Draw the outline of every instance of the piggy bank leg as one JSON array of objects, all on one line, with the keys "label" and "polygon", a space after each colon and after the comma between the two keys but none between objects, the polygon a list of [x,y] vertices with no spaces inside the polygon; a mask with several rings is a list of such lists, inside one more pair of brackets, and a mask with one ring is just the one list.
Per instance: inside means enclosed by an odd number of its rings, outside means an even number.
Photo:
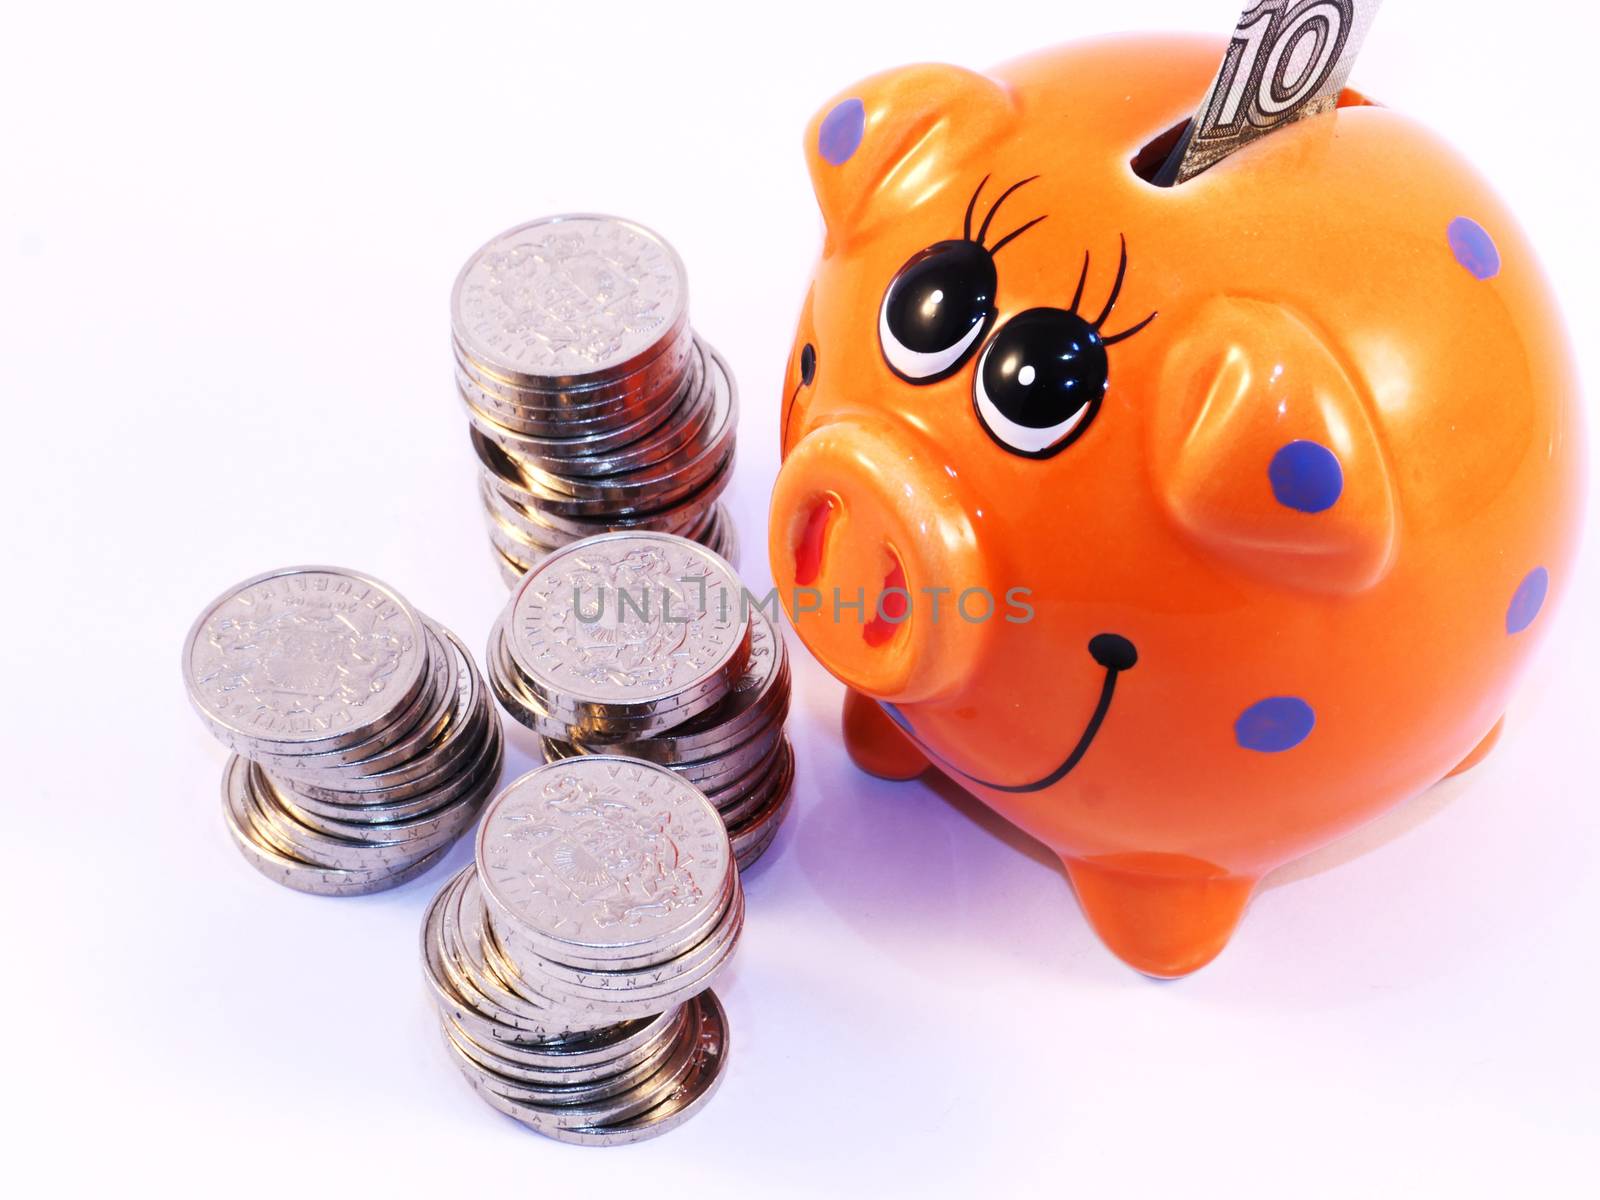
[{"label": "piggy bank leg", "polygon": [[1258,880],[1227,874],[1212,865],[1177,855],[1152,853],[1119,855],[1092,861],[1068,858],[1063,859],[1080,903],[1096,933],[1119,958],[1143,974],[1158,978],[1174,978],[1189,974],[1210,962],[1226,946]]},{"label": "piggy bank leg", "polygon": [[1499,740],[1503,729],[1504,721],[1503,716],[1468,756],[1449,772],[1446,778],[1450,778],[1465,772],[1482,762],[1494,748]]},{"label": "piggy bank leg", "polygon": [[910,780],[921,774],[929,765],[926,757],[875,702],[853,690],[847,690],[843,706],[842,721],[846,749],[854,763],[863,771],[881,778],[898,781]]}]

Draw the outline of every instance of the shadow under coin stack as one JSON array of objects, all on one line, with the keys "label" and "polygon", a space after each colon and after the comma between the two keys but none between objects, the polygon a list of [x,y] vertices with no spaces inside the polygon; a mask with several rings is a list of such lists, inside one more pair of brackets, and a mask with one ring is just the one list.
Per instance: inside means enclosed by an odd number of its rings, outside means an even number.
[{"label": "shadow under coin stack", "polygon": [[423,968],[440,1013],[444,1040],[455,1064],[487,1103],[542,1134],[572,1143],[611,1144],[638,1141],[668,1131],[703,1107],[724,1074],[728,1040],[726,1015],[709,987],[730,959],[743,928],[744,900],[729,841],[715,811],[696,789],[660,766],[626,758],[596,756],[541,766],[508,786],[488,805],[477,837],[476,858],[437,895],[425,917],[422,938]]},{"label": "shadow under coin stack", "polygon": [[721,358],[695,335],[688,322],[687,279],[679,256],[658,235],[632,222],[594,214],[547,217],[504,233],[475,253],[458,276],[451,299],[456,384],[471,423],[489,534],[501,572],[511,583],[553,549],[586,536],[625,528],[678,533],[731,557],[737,544],[732,519],[718,500],[732,476],[738,414],[735,381]]},{"label": "shadow under coin stack", "polygon": [[182,661],[190,700],[217,738],[234,751],[224,770],[222,797],[229,830],[245,857],[264,874],[296,890],[323,895],[367,894],[396,886],[426,871],[468,829],[498,780],[502,757],[501,724],[468,650],[452,632],[417,612],[391,588],[363,575],[331,567],[297,567],[259,575],[227,591],[206,609],[189,633]]},{"label": "shadow under coin stack", "polygon": [[724,819],[739,868],[750,866],[771,844],[790,805],[795,766],[792,747],[784,732],[791,678],[781,633],[750,600],[729,564],[698,545],[670,535],[618,533],[573,544],[546,558],[525,577],[491,632],[485,667],[495,695],[515,720],[538,734],[547,761],[597,754],[619,754],[659,763],[700,789]]}]

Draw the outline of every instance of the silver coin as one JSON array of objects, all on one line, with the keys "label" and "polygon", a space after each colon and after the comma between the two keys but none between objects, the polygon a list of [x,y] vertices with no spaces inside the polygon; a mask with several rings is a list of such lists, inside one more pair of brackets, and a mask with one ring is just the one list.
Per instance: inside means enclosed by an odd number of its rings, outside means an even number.
[{"label": "silver coin", "polygon": [[513,1009],[497,1005],[471,983],[466,965],[455,952],[451,908],[463,879],[476,869],[471,863],[436,893],[424,917],[421,948],[424,973],[439,1009],[462,1023],[481,1042],[507,1042],[522,1045],[544,1044],[562,1039],[592,1036],[586,1032],[571,1029],[563,1023],[563,1014],[556,1010],[531,1010],[518,1001]]},{"label": "silver coin", "polygon": [[518,968],[505,959],[488,929],[477,872],[467,873],[447,900],[443,926],[445,944],[451,953],[447,968],[453,962],[462,972],[459,982],[490,1003],[499,1018],[511,1024],[535,1020],[548,1026],[558,1021],[567,1031],[595,1027],[572,1020],[576,1013],[565,1010],[557,999],[528,985]]},{"label": "silver coin", "polygon": [[794,767],[792,753],[786,753],[776,783],[767,790],[760,805],[737,820],[728,823],[730,841],[737,856],[766,826],[781,821],[788,811],[793,795]]},{"label": "silver coin", "polygon": [[565,721],[558,719],[546,711],[538,699],[528,694],[520,676],[505,649],[502,627],[498,621],[491,631],[487,661],[489,684],[498,702],[516,722],[543,735],[556,736],[566,739],[576,735],[577,729]]},{"label": "silver coin", "polygon": [[[789,708],[790,682],[786,667],[771,694],[738,720],[719,725],[697,718],[640,742],[630,742],[628,752],[636,756],[673,765],[726,755],[785,722]],[[682,733],[690,724],[695,728]]]},{"label": "silver coin", "polygon": [[502,1069],[503,1074],[525,1073],[531,1082],[584,1082],[630,1066],[654,1055],[680,1033],[686,1017],[683,1005],[648,1018],[618,1024],[581,1034],[532,1042],[477,1038],[465,1025],[442,1013],[443,1018],[455,1026],[455,1032],[472,1044],[468,1051],[489,1056],[489,1066],[505,1063],[516,1070]]},{"label": "silver coin", "polygon": [[[685,722],[687,716],[703,711],[712,682],[684,695],[663,698],[648,704],[637,703],[625,712],[597,705],[570,706],[564,697],[535,695],[530,682],[510,659],[509,651],[501,648],[494,662],[490,679],[497,697],[522,724],[545,735],[569,741],[581,741],[598,751],[605,744],[649,738]],[[492,633],[500,647],[506,643],[499,624]]]},{"label": "silver coin", "polygon": [[793,779],[794,761],[792,747],[785,736],[761,776],[742,790],[733,789],[718,795],[718,811],[730,832],[770,804],[775,796],[788,789]]},{"label": "silver coin", "polygon": [[649,507],[602,508],[597,512],[580,512],[570,515],[490,467],[481,465],[480,477],[484,484],[529,519],[569,534],[575,539],[623,529],[658,529],[664,532],[681,531],[685,524],[703,519],[731,482],[733,458],[731,453],[704,485],[682,498]]},{"label": "silver coin", "polygon": [[[534,437],[505,429],[468,413],[478,436],[496,445],[517,468],[517,477],[528,479],[561,494],[579,494],[589,478],[603,484],[605,478],[640,471],[672,460],[674,455],[691,457],[701,448],[697,439],[717,412],[715,389],[704,385],[704,354],[698,350],[683,384],[661,406],[620,422],[610,422],[590,428],[563,428],[559,437]],[[493,459],[484,465],[496,468],[499,462]]]},{"label": "silver coin", "polygon": [[471,827],[483,803],[494,790],[495,776],[486,772],[473,789],[441,809],[431,810],[424,819],[386,824],[328,821],[322,818],[304,819],[306,815],[284,803],[269,779],[253,764],[246,770],[244,784],[248,801],[270,839],[295,856],[316,864],[342,868],[359,868],[379,861],[399,866],[452,844]]},{"label": "silver coin", "polygon": [[747,836],[742,838],[736,858],[737,867],[741,875],[762,858],[775,842],[792,801],[786,799],[783,807],[774,818],[749,831]]},{"label": "silver coin", "polygon": [[691,480],[704,479],[721,459],[721,450],[730,448],[737,421],[737,395],[731,374],[717,352],[703,343],[696,342],[702,369],[698,391],[689,397],[681,419],[688,429],[672,431],[679,441],[669,462],[661,457],[621,457],[611,468],[586,471],[581,479],[570,463],[562,463],[553,471],[527,470],[526,477],[559,498],[595,498],[613,502],[625,493],[648,493],[658,498],[670,489],[680,493],[692,489]]},{"label": "silver coin", "polygon": [[718,892],[702,905],[702,916],[685,922],[669,936],[664,936],[630,951],[608,946],[602,953],[592,954],[575,947],[563,946],[557,958],[549,956],[549,943],[527,938],[523,924],[504,913],[498,906],[483,903],[481,890],[468,885],[475,911],[481,912],[485,921],[479,933],[485,957],[491,960],[498,974],[515,991],[517,978],[524,974],[539,981],[533,998],[542,1000],[553,994],[547,981],[553,964],[565,970],[615,972],[644,970],[679,959],[704,943],[729,917],[729,907],[738,884],[736,871],[725,872]]},{"label": "silver coin", "polygon": [[[702,527],[714,504],[731,481],[731,456],[706,484],[682,498],[646,507],[633,506],[568,515],[550,504],[545,496],[528,491],[519,481],[521,475],[512,468],[507,475],[480,460],[480,479],[502,502],[511,506],[510,522],[517,525],[516,514],[544,529],[565,534],[574,539],[622,529],[653,529],[663,532],[684,532]],[[509,461],[496,452],[488,457],[503,465]]]},{"label": "silver coin", "polygon": [[471,426],[488,441],[501,447],[512,459],[532,461],[558,471],[568,459],[620,447],[649,435],[684,410],[692,407],[702,388],[697,360],[692,356],[682,377],[649,403],[638,403],[615,411],[575,416],[568,411],[543,419],[519,418],[511,425],[502,410],[486,404],[483,391],[457,375],[457,391]]},{"label": "silver coin", "polygon": [[744,668],[723,700],[706,712],[647,739],[629,743],[615,751],[666,764],[686,763],[716,757],[754,736],[775,722],[781,723],[787,708],[789,689],[787,653],[783,637],[757,605],[742,605],[749,622],[749,649]]},{"label": "silver coin", "polygon": [[377,824],[408,820],[439,808],[471,790],[484,772],[498,773],[503,746],[498,718],[486,695],[461,735],[466,743],[461,754],[441,763],[431,772],[410,782],[387,788],[353,792],[272,777],[274,785],[292,809],[302,809],[330,819]]},{"label": "silver coin", "polygon": [[469,434],[481,463],[515,498],[524,499],[543,510],[573,516],[604,516],[614,513],[641,513],[667,508],[698,490],[732,460],[737,429],[737,398],[725,363],[711,350],[712,409],[690,444],[665,462],[613,474],[580,478],[543,471],[510,455],[475,429]]},{"label": "silver coin", "polygon": [[686,713],[698,713],[705,702],[706,690],[700,687],[691,693],[654,702],[648,712],[639,713],[637,704],[630,715],[621,715],[613,708],[590,705],[580,709],[565,706],[561,697],[550,700],[532,693],[530,683],[510,659],[503,634],[503,626],[499,623],[492,629],[489,650],[491,656],[490,683],[498,700],[518,722],[542,735],[569,741],[579,740],[596,749],[603,743],[642,740],[684,722]]},{"label": "silver coin", "polygon": [[625,1121],[660,1105],[694,1074],[698,1049],[707,1020],[699,998],[691,1002],[690,1020],[654,1073],[620,1095],[585,1104],[548,1104],[539,1102],[538,1093],[520,1088],[513,1082],[489,1074],[457,1058],[457,1066],[484,1099],[540,1133],[552,1134],[563,1129],[588,1127]]},{"label": "silver coin", "polygon": [[596,214],[571,214],[534,221],[501,234],[476,252],[461,271],[451,296],[452,334],[466,355],[504,379],[567,387],[587,379],[626,374],[657,354],[687,323],[687,279],[680,258],[662,238],[636,223]]},{"label": "silver coin", "polygon": [[589,962],[570,963],[541,954],[537,945],[524,937],[520,928],[497,910],[484,905],[470,883],[463,891],[463,909],[481,910],[484,918],[480,934],[485,951],[509,985],[520,979],[534,980],[539,994],[564,1004],[596,1000],[657,1000],[669,1003],[690,982],[731,953],[743,923],[743,897],[736,873],[730,872],[724,900],[711,911],[710,919],[684,932],[668,946],[623,962],[612,962],[602,966]]},{"label": "silver coin", "polygon": [[446,647],[439,630],[423,617],[427,677],[413,704],[378,736],[340,749],[306,754],[254,754],[255,761],[285,776],[330,782],[340,775],[360,776],[406,760],[445,726],[454,704],[457,684],[457,664],[454,656]]},{"label": "silver coin", "polygon": [[547,1136],[569,1143],[591,1145],[619,1145],[642,1141],[672,1130],[701,1110],[716,1091],[726,1072],[729,1041],[726,1015],[714,993],[709,991],[696,998],[697,1039],[694,1046],[691,1068],[670,1091],[664,1089],[655,1106],[625,1121],[590,1127],[553,1129],[524,1119],[523,1110],[511,1102],[485,1095],[487,1101],[503,1112]]},{"label": "silver coin", "polygon": [[624,519],[637,519],[633,528],[650,528],[650,522],[661,513],[678,508],[693,497],[707,493],[724,477],[732,474],[735,463],[735,444],[729,439],[713,454],[685,466],[635,478],[615,476],[622,485],[609,494],[569,495],[532,481],[520,470],[509,479],[497,478],[497,485],[521,503],[537,509],[546,520],[574,519],[615,525]]},{"label": "silver coin", "polygon": [[466,967],[456,952],[452,938],[447,936],[446,917],[460,877],[459,873],[436,895],[425,916],[423,928],[423,967],[439,1009],[471,1030],[480,1041],[540,1044],[549,1039],[573,1036],[560,1022],[561,1014],[553,1010],[541,1011],[534,1017],[524,1018],[520,1013],[499,1007],[471,984]]},{"label": "silver coin", "polygon": [[447,1019],[441,1022],[445,1043],[459,1067],[472,1069],[497,1091],[525,1103],[556,1107],[600,1102],[635,1088],[656,1076],[684,1036],[686,1023],[681,1019],[668,1037],[634,1060],[571,1073],[576,1077],[564,1079],[493,1054],[466,1037],[455,1023]]},{"label": "silver coin", "polygon": [[732,429],[725,419],[726,409],[714,410],[716,442],[707,450],[670,456],[667,460],[632,471],[586,478],[556,474],[513,457],[469,427],[469,439],[485,476],[507,497],[551,522],[559,518],[596,524],[627,518],[647,518],[679,508],[732,468],[735,446]]},{"label": "silver coin", "polygon": [[506,963],[495,939],[486,936],[481,943],[491,959],[491,968],[511,991],[525,998],[535,995],[548,998],[574,1027],[600,1027],[628,1019],[641,1018],[678,1005],[713,983],[727,967],[743,929],[745,904],[741,888],[706,953],[697,955],[697,966],[678,977],[649,988],[637,987],[626,990],[611,988],[586,990],[558,980],[547,959],[538,968],[524,967],[520,972]]},{"label": "silver coin", "polygon": [[684,536],[708,546],[719,523],[719,514],[724,510],[720,504],[715,504],[692,523],[683,527],[682,530],[657,530],[663,532],[679,532]]},{"label": "silver coin", "polygon": [[636,517],[623,516],[613,521],[602,519],[592,521],[551,519],[537,508],[526,508],[508,496],[491,482],[487,473],[480,472],[479,481],[480,498],[487,513],[516,532],[520,539],[532,545],[555,548],[591,536],[637,528],[666,533],[673,533],[703,541],[711,526],[715,510],[714,497],[707,504],[697,503],[684,507]]},{"label": "silver coin", "polygon": [[762,832],[745,844],[743,849],[736,855],[736,864],[741,875],[762,859],[774,843],[783,823],[781,817],[768,823]]},{"label": "silver coin", "polygon": [[[548,711],[541,700],[530,693],[523,678],[510,658],[505,642],[502,619],[492,628],[488,651],[488,677],[491,688],[502,707],[520,724],[541,734],[566,740],[586,734],[599,735],[601,722],[597,719],[580,718],[575,714],[558,714]],[[649,726],[643,725],[640,730],[648,730]]]},{"label": "silver coin", "polygon": [[727,563],[695,543],[668,534],[632,533],[606,535],[567,547],[546,559],[529,575],[509,607],[505,630],[508,653],[530,687],[540,698],[560,697],[567,705],[602,716],[642,716],[668,708],[684,709],[675,718],[684,721],[713,706],[740,676],[748,656],[749,622],[739,616],[742,585]]},{"label": "silver coin", "polygon": [[[556,472],[604,473],[604,465],[588,461],[599,455],[618,454],[626,447],[642,447],[664,428],[682,426],[695,416],[709,411],[710,392],[704,387],[705,365],[704,350],[696,340],[682,377],[657,400],[648,405],[624,409],[612,415],[577,418],[565,412],[548,422],[523,420],[512,428],[495,419],[495,413],[482,408],[483,392],[458,376],[458,386],[471,424],[486,439],[500,446],[511,458]],[[640,461],[638,450],[618,458],[616,462]],[[688,439],[680,435],[679,445]]]},{"label": "silver coin", "polygon": [[754,784],[762,768],[769,767],[783,737],[782,722],[772,722],[749,738],[723,751],[714,757],[673,764],[671,768],[697,786],[711,798],[713,793],[737,787],[742,783]]},{"label": "silver coin", "polygon": [[590,388],[561,388],[548,392],[535,392],[512,386],[486,371],[455,347],[454,379],[459,398],[503,428],[534,437],[560,437],[596,433],[652,414],[678,391],[694,357],[694,339],[687,331],[640,371]]},{"label": "silver coin", "polygon": [[229,789],[233,805],[247,811],[255,833],[262,842],[281,853],[312,865],[345,870],[400,869],[453,841],[463,829],[458,825],[447,839],[433,838],[425,842],[402,840],[379,842],[362,842],[323,833],[300,824],[254,785],[250,763],[235,754],[225,769],[225,786]]},{"label": "silver coin", "polygon": [[253,760],[275,770],[300,773],[312,778],[323,778],[327,768],[348,764],[384,754],[412,735],[417,728],[435,714],[446,697],[450,664],[448,655],[425,617],[419,614],[424,630],[425,669],[423,683],[407,706],[382,727],[364,740],[334,749],[309,752],[280,753],[257,747],[251,753]]},{"label": "silver coin", "polygon": [[263,837],[244,807],[235,808],[225,787],[223,794],[223,810],[230,835],[247,861],[265,876],[294,890],[316,895],[366,895],[394,888],[424,873],[447,853],[448,847],[398,870],[380,866],[374,869],[344,870],[319,866],[282,853]]},{"label": "silver coin", "polygon": [[[596,756],[538,767],[511,784],[489,803],[474,846],[486,902],[515,922],[524,936],[551,959],[587,961],[643,955],[706,918],[708,908],[723,898],[732,857],[720,818],[702,794],[664,768],[636,760]],[[588,878],[577,887],[572,864],[581,861]]]},{"label": "silver coin", "polygon": [[512,563],[520,565],[523,573],[548,555],[577,539],[556,531],[531,528],[532,522],[522,522],[501,512],[498,507],[485,503],[483,517],[493,548]]},{"label": "silver coin", "polygon": [[509,588],[516,587],[533,564],[524,564],[507,556],[495,547],[491,546],[494,563],[503,583]]},{"label": "silver coin", "polygon": [[564,1036],[616,1022],[582,1020],[576,1012],[564,1008],[548,997],[509,986],[515,974],[502,967],[483,935],[482,905],[463,906],[462,899],[475,876],[465,872],[445,898],[440,930],[443,969],[459,994],[471,1000],[478,1010],[490,1016],[494,1023],[540,1037]]},{"label": "silver coin", "polygon": [[425,679],[426,643],[421,619],[395,591],[367,576],[332,567],[295,567],[264,573],[231,588],[205,608],[186,638],[183,656],[184,677],[191,701],[218,738],[238,752],[318,752],[364,742],[406,708]]},{"label": "silver coin", "polygon": [[[710,757],[663,763],[699,788],[720,808],[715,794],[753,786],[772,764],[783,735],[782,710],[776,710],[768,723],[744,740],[718,750]],[[606,753],[621,754],[659,762],[661,757],[639,752],[651,746],[651,739],[610,743],[575,743],[542,735],[540,742],[546,762],[585,754]]]},{"label": "silver coin", "polygon": [[[683,1002],[712,984],[729,964],[744,926],[745,902],[742,887],[736,889],[725,919],[718,925],[712,937],[688,955],[656,967],[628,972],[604,972],[570,973],[547,962],[540,977],[543,987],[564,1008],[582,1014],[586,1020],[611,1021],[650,1014]],[[574,982],[578,977],[587,980],[586,985]]]},{"label": "silver coin", "polygon": [[304,771],[278,772],[298,781],[316,779],[316,785],[329,791],[341,790],[353,793],[351,799],[358,802],[362,794],[391,792],[395,788],[437,774],[477,749],[474,740],[486,696],[483,682],[464,646],[448,630],[441,630],[446,636],[444,653],[452,662],[446,678],[450,688],[443,719],[418,730],[383,754],[309,775]]},{"label": "silver coin", "polygon": [[657,1095],[687,1074],[694,1030],[686,1023],[658,1056],[643,1067],[630,1068],[621,1084],[614,1080],[578,1086],[570,1092],[535,1085],[486,1069],[458,1051],[454,1056],[455,1064],[481,1094],[491,1094],[537,1113],[542,1123],[558,1127],[565,1124],[586,1124],[596,1119],[626,1118],[651,1108]]},{"label": "silver coin", "polygon": [[[674,457],[697,453],[697,438],[714,412],[708,396],[691,394],[659,416],[653,416],[647,428],[642,421],[630,429],[617,431],[610,446],[598,444],[599,439],[591,437],[568,439],[565,445],[546,442],[537,444],[528,439],[517,443],[501,434],[497,444],[518,464],[520,476],[539,481],[564,494],[578,493],[591,480],[603,483],[606,479],[655,468],[676,461]],[[475,423],[474,428],[486,438],[493,435]]]},{"label": "silver coin", "polygon": [[526,378],[511,380],[488,369],[452,338],[456,385],[471,396],[474,403],[508,427],[536,434],[552,434],[564,419],[587,422],[623,419],[626,414],[641,412],[656,404],[678,384],[693,354],[693,334],[686,325],[659,346],[659,351],[631,371],[600,377],[558,379],[535,382]]},{"label": "silver coin", "polygon": [[[486,483],[480,477],[479,492],[486,520],[491,523],[505,526],[509,536],[514,538],[518,545],[524,545],[537,551],[539,557],[572,541],[579,540],[581,535],[545,524],[538,516],[516,505]],[[594,532],[610,532],[602,527]]]},{"label": "silver coin", "polygon": [[491,546],[510,562],[525,564],[528,570],[567,543],[564,540],[546,544],[533,541],[521,530],[511,525],[492,512],[485,511],[485,527],[488,533]]},{"label": "silver coin", "polygon": [[541,735],[539,741],[544,761],[548,763],[576,757],[582,752],[570,742],[555,738]]},{"label": "silver coin", "polygon": [[547,945],[526,938],[524,927],[494,906],[477,902],[482,921],[477,933],[480,946],[499,978],[515,991],[521,987],[520,980],[527,979],[538,983],[528,985],[534,998],[551,1002],[563,1001],[558,988],[552,986],[552,966],[559,963],[563,969],[625,972],[645,970],[675,960],[699,947],[735,918],[730,912],[738,882],[737,872],[729,870],[716,896],[704,906],[704,915],[676,930],[673,935],[626,953],[608,947],[604,957],[563,949],[559,960],[549,956]]},{"label": "silver coin", "polygon": [[[490,535],[492,557],[505,585],[512,587],[519,583],[525,574],[548,554],[577,539],[552,529],[530,535],[526,526],[507,518],[496,501],[486,501],[485,521]],[[657,532],[676,533],[705,546],[736,567],[739,560],[739,547],[724,508],[719,504],[697,524],[682,528],[652,528]]]},{"label": "silver coin", "polygon": [[481,804],[497,789],[499,762],[494,760],[491,771],[487,761],[477,773],[475,785],[453,798],[416,816],[387,822],[363,820],[354,821],[327,817],[295,805],[271,778],[257,767],[253,773],[252,784],[258,794],[270,796],[273,803],[296,822],[318,832],[355,841],[380,843],[423,839],[462,822],[470,824]]},{"label": "silver coin", "polygon": [[703,532],[693,535],[695,539],[706,545],[735,566],[739,566],[740,550],[736,526],[731,515],[724,505],[717,504],[712,512],[712,518]]},{"label": "silver coin", "polygon": [[658,984],[645,968],[629,977],[643,981],[629,991],[576,987],[562,974],[568,969],[523,948],[512,958],[489,924],[489,914],[472,879],[464,882],[447,903],[445,918],[446,944],[463,971],[462,988],[483,998],[487,1006],[520,1026],[532,1021],[559,1023],[572,1030],[600,1029],[631,1020],[648,1018],[681,1004],[710,984],[724,969],[742,930],[744,911],[742,891],[737,889],[737,872],[730,872],[733,905],[725,911],[704,951],[697,951],[678,976]]},{"label": "silver coin", "polygon": [[755,761],[742,773],[727,779],[716,787],[698,785],[710,801],[725,815],[729,806],[770,778],[785,752],[786,740],[782,726],[775,726],[756,741],[757,745],[766,747],[766,753]]}]

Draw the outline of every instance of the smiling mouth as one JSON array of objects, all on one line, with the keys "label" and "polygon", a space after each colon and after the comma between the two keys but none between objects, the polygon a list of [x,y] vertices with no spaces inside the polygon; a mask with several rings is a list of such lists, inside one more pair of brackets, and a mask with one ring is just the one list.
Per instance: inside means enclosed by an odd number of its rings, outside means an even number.
[{"label": "smiling mouth", "polygon": [[1066,777],[1085,756],[1110,710],[1118,676],[1136,666],[1138,655],[1132,642],[1118,634],[1102,633],[1090,639],[1087,652],[1106,670],[1098,702],[1078,741],[1061,764],[1046,776],[1028,783],[1008,784],[983,780],[956,767],[926,746],[913,730],[904,715],[892,704],[880,701],[880,705],[896,724],[926,754],[938,761],[943,767],[981,787],[1005,793],[1031,793],[1047,789]]}]

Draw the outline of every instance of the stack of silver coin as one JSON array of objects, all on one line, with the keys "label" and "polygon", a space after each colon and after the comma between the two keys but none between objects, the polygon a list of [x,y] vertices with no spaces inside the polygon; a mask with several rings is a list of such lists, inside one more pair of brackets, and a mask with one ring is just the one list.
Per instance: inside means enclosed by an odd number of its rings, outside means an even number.
[{"label": "stack of silver coin", "polygon": [[622,754],[662,764],[703,791],[725,821],[739,867],[748,867],[771,845],[791,803],[795,765],[792,747],[784,732],[790,696],[790,672],[781,633],[750,599],[729,563],[697,544],[666,534],[617,533],[577,542],[544,559],[525,578],[492,630],[485,663],[491,687],[512,718],[538,734],[547,761],[594,754]]},{"label": "stack of silver coin", "polygon": [[394,887],[426,871],[469,828],[499,779],[503,744],[498,717],[469,651],[452,632],[413,609],[396,591],[365,575],[333,567],[294,567],[261,574],[229,589],[204,610],[186,639],[182,666],[190,701],[215,736],[233,751],[223,772],[222,797],[228,828],[244,856],[264,874],[296,890],[323,895],[365,894]]},{"label": "stack of silver coin", "polygon": [[718,501],[732,475],[737,423],[737,390],[725,363],[688,325],[687,278],[677,253],[653,231],[618,218],[583,214],[547,217],[506,232],[477,251],[459,274],[451,299],[456,384],[471,424],[471,437],[480,465],[480,491],[497,563],[511,582],[555,548],[590,535],[624,528],[679,533],[732,557],[736,541],[732,520]]},{"label": "stack of silver coin", "polygon": [[541,766],[506,787],[488,806],[476,841],[476,859],[442,889],[426,913],[422,934],[422,964],[441,1018],[445,1044],[457,1068],[489,1104],[542,1134],[573,1143],[612,1144],[642,1140],[670,1130],[702,1107],[722,1078],[727,1058],[727,1019],[710,986],[729,961],[743,928],[744,898],[725,831],[715,811],[691,785],[657,765],[625,758],[597,756]]}]

